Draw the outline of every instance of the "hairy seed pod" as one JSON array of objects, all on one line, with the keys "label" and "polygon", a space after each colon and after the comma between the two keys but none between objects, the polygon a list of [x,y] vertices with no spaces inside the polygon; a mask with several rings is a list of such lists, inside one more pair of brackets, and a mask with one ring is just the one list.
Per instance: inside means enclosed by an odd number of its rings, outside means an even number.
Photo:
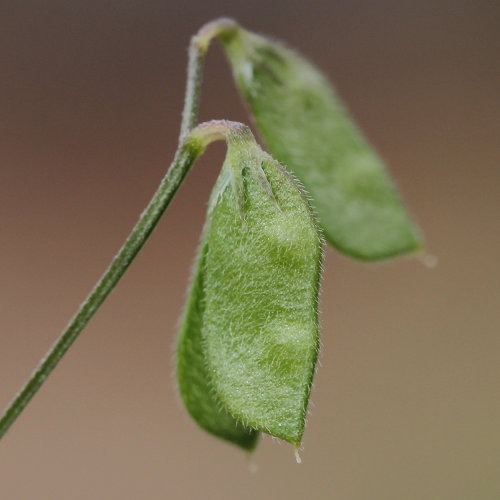
[{"label": "hairy seed pod", "polygon": [[420,235],[412,223],[382,162],[365,140],[338,99],[326,78],[310,63],[293,51],[274,41],[237,27],[233,27],[220,35],[231,65],[238,86],[255,119],[258,129],[265,141],[270,153],[298,177],[310,195],[326,238],[333,246],[347,254],[365,260],[377,260],[417,250],[421,247]]},{"label": "hairy seed pod", "polygon": [[[189,398],[184,393],[188,391],[198,399],[208,396],[239,424],[233,428],[240,429],[251,428],[299,445],[303,434],[308,400],[318,352],[318,293],[322,254],[322,245],[317,226],[307,201],[297,183],[285,169],[259,148],[250,136],[231,135],[228,139],[228,152],[217,184],[211,198],[196,276],[193,282],[189,307],[184,319],[179,350],[178,372],[183,398],[187,406]],[[194,357],[205,359],[201,385],[194,377],[187,384],[188,366],[200,363]],[[195,328],[191,328],[193,311],[198,311]],[[241,435],[234,441],[241,445]]]}]

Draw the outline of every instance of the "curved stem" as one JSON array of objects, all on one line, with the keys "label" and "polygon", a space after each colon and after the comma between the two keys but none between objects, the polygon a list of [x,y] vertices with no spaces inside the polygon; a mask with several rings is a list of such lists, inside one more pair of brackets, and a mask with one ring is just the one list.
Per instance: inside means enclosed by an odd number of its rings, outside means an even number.
[{"label": "curved stem", "polygon": [[221,18],[205,24],[191,39],[188,56],[188,72],[184,106],[180,132],[179,143],[184,140],[195,125],[198,119],[199,106],[205,56],[211,41],[216,37],[222,34],[229,33],[237,29],[237,23],[231,19]]},{"label": "curved stem", "polygon": [[23,388],[9,406],[0,420],[0,439],[23,410],[64,355],[103,302],[121,278],[152,232],[172,199],[179,186],[196,159],[202,153],[202,148],[193,141],[186,141],[179,149],[172,164],[153,197],[124,244],[110,265],[71,321]]},{"label": "curved stem", "polygon": [[206,25],[192,38],[190,46],[186,92],[178,148],[172,163],[156,192],[120,250],[97,284],[80,307],[78,311],[56,342],[48,352],[27,382],[5,411],[0,420],[0,440],[36,393],[118,282],[141,249],[152,232],[171,201],[182,181],[197,158],[201,154],[208,143],[223,138],[216,134],[209,139],[203,139],[205,132],[198,138],[190,137],[190,133],[197,122],[204,60],[210,41],[219,34],[235,29],[236,25],[232,20],[220,19]]}]

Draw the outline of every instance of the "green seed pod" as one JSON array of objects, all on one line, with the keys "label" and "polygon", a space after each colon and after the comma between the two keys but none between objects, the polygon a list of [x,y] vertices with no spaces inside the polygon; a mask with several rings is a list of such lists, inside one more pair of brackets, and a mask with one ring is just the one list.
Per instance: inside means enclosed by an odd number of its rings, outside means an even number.
[{"label": "green seed pod", "polygon": [[293,51],[270,39],[254,34],[234,25],[219,34],[231,64],[237,84],[255,119],[258,128],[271,154],[293,172],[301,181],[311,196],[327,240],[335,247],[346,254],[365,260],[377,260],[417,250],[421,247],[420,236],[411,221],[382,162],[365,140],[339,101],[326,78],[310,63]]},{"label": "green seed pod", "polygon": [[[191,395],[199,401],[195,405],[200,411],[189,411],[202,426],[218,435],[224,434],[206,423],[206,415],[221,407],[238,423],[233,429],[249,428],[265,432],[299,446],[303,433],[308,400],[318,352],[318,293],[322,254],[321,238],[307,201],[294,179],[274,160],[260,149],[248,132],[242,130],[228,134],[228,151],[218,182],[211,199],[196,277],[193,283],[189,305],[184,319],[179,347],[178,373],[182,396],[188,408]],[[189,374],[189,366],[201,365],[204,371],[194,375]],[[210,404],[200,403],[204,396],[212,398]],[[241,445],[241,435],[234,441]]]}]

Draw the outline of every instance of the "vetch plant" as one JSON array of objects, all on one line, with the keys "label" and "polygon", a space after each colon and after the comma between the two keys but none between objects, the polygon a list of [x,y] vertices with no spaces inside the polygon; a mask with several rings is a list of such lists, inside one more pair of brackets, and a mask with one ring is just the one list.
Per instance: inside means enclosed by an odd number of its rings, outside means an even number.
[{"label": "vetch plant", "polygon": [[[191,166],[211,142],[223,139],[227,145],[226,157],[211,197],[181,325],[177,349],[177,378],[182,399],[193,420],[210,433],[251,451],[262,431],[299,447],[302,440],[308,403],[319,347],[318,324],[318,299],[323,239],[348,256],[371,262],[421,249],[421,237],[410,219],[385,168],[351,120],[324,76],[309,62],[280,43],[245,30],[233,20],[219,19],[204,26],[191,40],[186,95],[177,153],[161,184],[120,251],[70,323],[0,420],[0,437],[4,435],[120,279],[157,224]],[[219,119],[196,125],[205,54],[212,39],[219,39],[230,63],[238,87],[269,153],[260,148],[247,125]]]}]

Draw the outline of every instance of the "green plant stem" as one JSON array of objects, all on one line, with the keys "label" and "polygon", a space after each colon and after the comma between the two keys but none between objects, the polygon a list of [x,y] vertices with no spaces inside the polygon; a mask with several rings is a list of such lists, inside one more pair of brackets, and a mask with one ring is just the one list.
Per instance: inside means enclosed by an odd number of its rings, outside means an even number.
[{"label": "green plant stem", "polygon": [[143,246],[169,204],[185,176],[202,150],[196,143],[186,141],[179,149],[172,164],[153,197],[121,249],[115,257],[109,267],[56,342],[47,354],[26,384],[6,410],[0,421],[0,438],[2,437],[26,406],[67,351],[120,279]]},{"label": "green plant stem", "polygon": [[[0,440],[30,401],[104,301],[122,277],[153,231],[189,170],[210,140],[203,140],[204,132],[195,139],[189,136],[197,121],[198,115],[204,60],[211,39],[223,32],[234,28],[235,24],[232,20],[221,19],[207,24],[192,38],[189,53],[187,84],[178,149],[172,163],[160,185],[119,252],[66,328],[41,362],[38,367],[18,394],[6,409],[0,420]],[[205,126],[206,132],[211,128]]]},{"label": "green plant stem", "polygon": [[205,56],[211,41],[216,37],[222,34],[228,33],[238,28],[237,23],[231,19],[221,18],[205,24],[192,38],[189,49],[188,58],[188,68],[187,83],[185,97],[185,103],[182,115],[182,122],[180,132],[179,143],[185,139],[196,124],[198,119],[200,98]]}]

